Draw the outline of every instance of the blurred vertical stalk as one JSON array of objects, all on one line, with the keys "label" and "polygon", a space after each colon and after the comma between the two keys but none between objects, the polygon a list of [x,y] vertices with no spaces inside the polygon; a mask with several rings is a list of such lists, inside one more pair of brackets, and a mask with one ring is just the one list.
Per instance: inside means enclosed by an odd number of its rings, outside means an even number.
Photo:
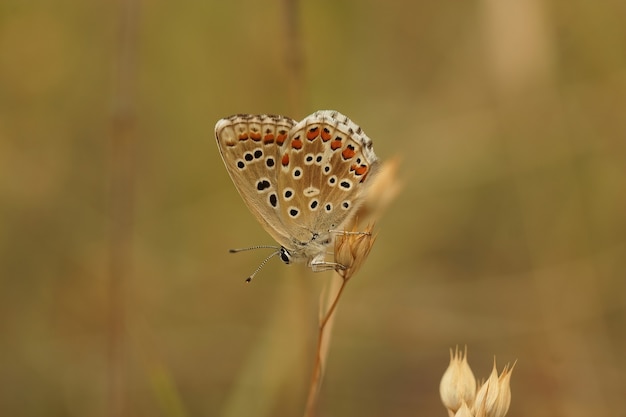
[{"label": "blurred vertical stalk", "polygon": [[[276,407],[288,409],[292,400],[290,395],[285,394],[285,388],[293,389],[293,375],[303,372],[305,349],[307,321],[308,294],[305,290],[310,282],[299,276],[304,273],[302,268],[283,268],[284,273],[289,275],[276,295],[275,308],[270,314],[259,341],[241,366],[241,370],[230,393],[224,402],[220,415],[224,417],[236,417],[252,415],[259,417],[276,414]],[[280,0],[281,15],[275,20],[284,30],[280,33],[284,56],[281,64],[285,68],[277,67],[276,71],[284,71],[287,88],[287,104],[286,113],[297,120],[305,114],[305,86],[303,48],[300,29],[298,0]],[[251,391],[250,386],[257,386]],[[284,349],[288,343],[289,350]]]},{"label": "blurred vertical stalk", "polygon": [[[297,119],[304,117],[306,112],[305,103],[304,49],[301,37],[301,23],[299,19],[299,11],[300,5],[298,0],[283,0],[286,25],[285,26],[285,62],[288,84],[288,112]],[[332,327],[332,322],[326,327],[336,306],[336,301],[321,320],[313,370],[304,415],[312,417],[315,413],[320,388],[327,349],[322,349],[322,343],[330,337],[329,333]],[[337,296],[337,301],[343,289],[342,284]]]},{"label": "blurred vertical stalk", "polygon": [[[584,238],[577,241],[577,249],[569,266],[563,266],[561,258],[564,249],[549,247],[546,242],[550,232],[545,226],[559,217],[558,206],[551,207],[548,201],[538,197],[543,192],[553,192],[555,178],[547,178],[544,184],[534,180],[534,174],[550,172],[546,166],[533,165],[519,152],[516,140],[507,139],[515,136],[514,130],[526,108],[520,106],[529,95],[528,91],[541,91],[541,101],[532,102],[534,106],[549,103],[547,108],[556,109],[560,108],[558,84],[554,79],[554,64],[557,54],[553,49],[554,35],[549,29],[549,7],[542,0],[532,0],[521,2],[504,2],[497,0],[482,0],[490,67],[494,81],[494,96],[499,106],[506,165],[510,171],[516,197],[519,202],[524,236],[532,269],[530,277],[534,286],[537,302],[533,308],[541,312],[541,320],[534,325],[541,336],[541,342],[535,346],[547,358],[560,357],[559,361],[548,360],[544,363],[536,363],[547,383],[556,386],[545,406],[552,414],[570,415],[577,405],[570,402],[572,398],[583,398],[595,404],[608,404],[612,383],[605,378],[600,378],[595,370],[601,363],[614,364],[616,360],[606,353],[611,352],[610,330],[599,323],[594,326],[594,337],[583,336],[572,330],[572,312],[567,305],[575,305],[576,311],[588,312],[591,317],[600,317],[604,314],[602,298],[598,288],[599,274],[592,254],[586,260],[581,254],[594,253],[584,194],[579,177],[567,178],[568,185],[559,191],[572,193],[568,200],[568,219]],[[565,161],[578,165],[580,157],[571,138],[563,140],[553,137],[550,144],[552,148],[560,147],[558,163],[554,163],[560,172],[565,172]],[[585,297],[575,298],[572,292],[562,290],[571,284],[584,289]],[[560,277],[559,268],[581,271],[575,281],[569,276]],[[550,115],[550,123],[564,123],[557,110]],[[579,360],[588,357],[597,358],[592,362]],[[554,309],[555,300],[564,307]],[[577,363],[575,370],[565,364]]]},{"label": "blurred vertical stalk", "polygon": [[[301,33],[301,23],[299,18],[300,4],[297,0],[283,0],[283,4],[285,16],[285,62],[288,84],[288,113],[297,119],[301,118],[307,113],[305,93],[305,73],[304,50]],[[316,410],[319,391],[327,349],[322,349],[321,344],[325,337],[330,331],[332,327],[332,320],[326,328],[337,303],[333,303],[332,307],[320,324],[318,343],[310,386],[305,409],[305,416],[313,416]],[[343,284],[336,298],[338,299],[343,289]]]},{"label": "blurred vertical stalk", "polygon": [[304,54],[301,36],[299,16],[299,4],[298,0],[283,0],[283,5],[286,23],[285,28],[285,62],[287,74],[288,86],[288,111],[291,116],[298,119],[304,116],[305,110],[305,87],[304,64]]},{"label": "blurred vertical stalk", "polygon": [[125,361],[126,285],[132,274],[132,241],[135,168],[135,119],[134,84],[136,69],[136,55],[139,3],[135,0],[120,0],[118,4],[118,15],[117,42],[114,49],[113,64],[112,107],[110,123],[110,159],[109,163],[110,185],[109,288],[107,383],[107,416],[118,417],[125,415]]},{"label": "blurred vertical stalk", "polygon": [[[315,357],[304,414],[304,417],[314,417],[316,414],[320,391],[323,379],[330,340],[335,317],[335,312],[340,298],[347,283],[346,279],[335,280],[333,276],[326,286],[321,296],[319,326],[318,330],[317,345],[315,351]],[[330,305],[326,306],[324,302],[330,300]]]}]

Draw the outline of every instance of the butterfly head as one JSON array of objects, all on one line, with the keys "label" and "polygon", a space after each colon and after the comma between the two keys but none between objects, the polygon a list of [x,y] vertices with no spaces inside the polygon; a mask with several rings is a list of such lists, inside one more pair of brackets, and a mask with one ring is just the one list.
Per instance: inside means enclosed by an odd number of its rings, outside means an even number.
[{"label": "butterfly head", "polygon": [[290,251],[284,247],[279,248],[279,256],[282,261],[286,264],[290,264],[292,261],[293,256],[292,255]]}]

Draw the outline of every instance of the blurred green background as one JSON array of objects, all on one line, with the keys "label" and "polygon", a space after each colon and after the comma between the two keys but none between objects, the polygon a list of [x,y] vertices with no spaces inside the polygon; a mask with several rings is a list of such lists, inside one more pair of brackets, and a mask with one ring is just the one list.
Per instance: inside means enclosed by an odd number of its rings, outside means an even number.
[{"label": "blurred green background", "polygon": [[[319,291],[329,277],[272,260],[248,287],[242,280],[260,264],[264,251],[228,256],[227,248],[272,243],[241,201],[227,175],[214,142],[213,125],[220,118],[235,113],[280,113],[299,119],[318,109],[338,109],[364,128],[384,161],[400,154],[402,191],[378,225],[379,237],[365,266],[348,286],[339,306],[320,403],[320,416],[446,416],[438,395],[438,383],[448,363],[450,347],[468,345],[470,363],[478,377],[487,377],[495,354],[500,366],[518,359],[512,380],[513,399],[509,416],[622,416],[626,406],[626,36],[625,2],[498,0],[444,2],[318,1],[301,2],[296,23],[287,18],[285,2],[232,1],[128,2],[31,1],[4,0],[0,12],[0,416],[298,416],[303,410],[314,352]],[[299,30],[304,84],[290,91],[286,54],[294,54],[287,35],[290,22]],[[288,98],[298,96],[302,109]]]}]

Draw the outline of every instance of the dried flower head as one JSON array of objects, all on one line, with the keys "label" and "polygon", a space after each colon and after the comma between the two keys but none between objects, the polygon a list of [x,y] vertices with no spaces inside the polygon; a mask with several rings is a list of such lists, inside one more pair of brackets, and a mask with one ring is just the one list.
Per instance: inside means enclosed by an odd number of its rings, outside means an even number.
[{"label": "dried flower head", "polygon": [[[341,232],[335,240],[335,262],[345,268],[337,268],[337,272],[344,280],[348,280],[362,265],[369,254],[376,237],[372,235],[373,225],[399,193],[401,186],[397,173],[400,162],[399,158],[395,157],[383,163],[368,189],[364,200],[352,221],[346,226],[353,230],[349,232]],[[359,226],[364,220],[371,224],[362,231]]]},{"label": "dried flower head", "polygon": [[476,390],[476,381],[467,361],[467,352],[459,353],[457,346],[456,352],[451,352],[450,365],[445,372],[440,384],[440,394],[444,405],[448,410],[449,417],[504,417],[508,411],[511,399],[510,380],[512,371],[515,365],[509,367],[508,363],[498,377],[495,359],[492,371],[488,379]]},{"label": "dried flower head", "polygon": [[477,393],[473,410],[476,416],[488,416],[495,406],[499,393],[499,389],[498,378],[495,360],[494,357],[494,365],[491,373],[487,380],[482,384]]},{"label": "dried flower head", "polygon": [[441,380],[440,385],[440,395],[443,403],[449,411],[451,417],[461,408],[464,403],[472,406],[476,392],[476,381],[473,373],[467,361],[467,347],[464,352],[459,352],[458,345],[455,351],[450,350],[450,363]]},{"label": "dried flower head", "polygon": [[[335,262],[343,267],[337,269],[338,274],[346,281],[357,272],[367,258],[376,238],[372,233],[373,225],[369,225],[362,231],[342,232],[335,240]],[[355,228],[359,224],[355,222]]]},{"label": "dried flower head", "polygon": [[504,417],[508,411],[511,399],[510,382],[511,373],[515,364],[509,369],[508,363],[498,377],[495,357],[492,371],[489,378],[480,388],[476,396],[476,401],[474,407],[474,412],[476,416],[494,417]]},{"label": "dried flower head", "polygon": [[398,171],[400,164],[400,159],[397,155],[396,157],[386,160],[379,169],[374,178],[372,183],[367,190],[363,203],[359,208],[356,215],[356,219],[363,222],[376,222],[391,203],[398,195],[402,187],[402,183],[398,178]]},{"label": "dried flower head", "polygon": [[470,408],[464,401],[458,411],[452,416],[456,417],[474,417],[472,413]]}]

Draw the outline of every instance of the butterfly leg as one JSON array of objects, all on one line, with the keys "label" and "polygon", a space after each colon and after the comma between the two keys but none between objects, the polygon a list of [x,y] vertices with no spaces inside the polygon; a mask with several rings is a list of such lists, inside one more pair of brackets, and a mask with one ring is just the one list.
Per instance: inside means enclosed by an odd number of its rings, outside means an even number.
[{"label": "butterfly leg", "polygon": [[320,272],[334,270],[340,270],[345,269],[345,266],[341,264],[333,262],[325,262],[325,258],[323,253],[316,256],[309,261],[309,267],[315,272]]},{"label": "butterfly leg", "polygon": [[371,232],[365,231],[356,231],[336,230],[330,230],[330,232],[339,235],[364,235],[371,236],[372,234]]}]

